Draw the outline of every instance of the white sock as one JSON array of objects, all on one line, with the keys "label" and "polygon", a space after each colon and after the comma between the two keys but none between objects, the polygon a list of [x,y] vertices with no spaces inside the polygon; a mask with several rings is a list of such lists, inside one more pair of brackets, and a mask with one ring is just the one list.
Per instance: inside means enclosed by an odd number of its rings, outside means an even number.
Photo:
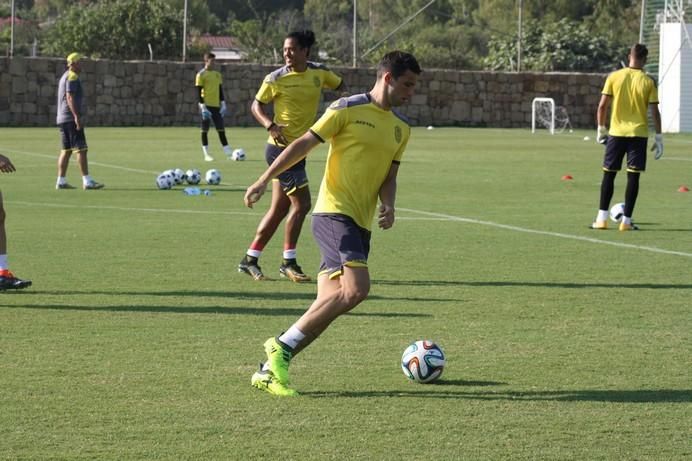
[{"label": "white sock", "polygon": [[300,342],[305,338],[305,334],[300,331],[294,324],[283,334],[279,337],[279,341],[287,345],[292,349],[295,349]]},{"label": "white sock", "polygon": [[62,176],[61,176],[57,178],[57,185],[63,185],[67,183],[66,177]]},{"label": "white sock", "polygon": [[203,152],[205,156],[209,155],[209,150],[208,146],[203,145],[202,148]]},{"label": "white sock", "polygon": [[86,175],[82,177],[83,181],[83,185],[84,183],[85,185],[91,183],[93,180],[90,175]]},{"label": "white sock", "polygon": [[255,258],[259,259],[260,255],[261,257],[262,251],[260,250],[248,249],[246,253],[249,256],[255,257]]},{"label": "white sock", "polygon": [[631,225],[632,222],[631,217],[629,217],[623,216],[621,222],[625,224]]},{"label": "white sock", "polygon": [[296,259],[297,250],[295,249],[291,249],[287,250],[284,250],[283,253],[283,258],[286,259]]},{"label": "white sock", "polygon": [[0,254],[0,270],[7,270],[8,268],[8,259],[6,254],[2,254],[1,256]]},{"label": "white sock", "polygon": [[598,213],[597,217],[597,221],[605,221],[608,219],[609,215],[609,211],[607,210],[599,210]]},{"label": "white sock", "polygon": [[228,145],[224,146],[223,147],[224,152],[227,156],[231,156],[232,154],[232,150],[230,146]]}]

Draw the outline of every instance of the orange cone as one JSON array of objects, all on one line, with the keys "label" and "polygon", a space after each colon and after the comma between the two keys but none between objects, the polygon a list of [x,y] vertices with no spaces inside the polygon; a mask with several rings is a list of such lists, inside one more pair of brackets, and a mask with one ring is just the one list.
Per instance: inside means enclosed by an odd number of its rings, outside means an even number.
[{"label": "orange cone", "polygon": [[679,187],[678,192],[688,192],[691,190],[686,186],[683,185]]}]

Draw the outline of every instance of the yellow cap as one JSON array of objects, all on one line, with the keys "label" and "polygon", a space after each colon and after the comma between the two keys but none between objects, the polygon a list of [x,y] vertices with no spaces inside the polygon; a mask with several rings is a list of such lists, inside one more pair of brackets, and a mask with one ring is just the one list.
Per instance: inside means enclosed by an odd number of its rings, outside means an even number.
[{"label": "yellow cap", "polygon": [[79,53],[75,52],[73,52],[67,56],[67,65],[80,61],[81,57],[82,57]]}]

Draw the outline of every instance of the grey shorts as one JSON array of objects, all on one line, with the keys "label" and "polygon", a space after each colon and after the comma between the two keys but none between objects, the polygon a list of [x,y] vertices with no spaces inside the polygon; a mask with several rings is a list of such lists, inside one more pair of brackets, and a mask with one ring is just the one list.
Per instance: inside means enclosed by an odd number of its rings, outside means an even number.
[{"label": "grey shorts", "polygon": [[344,266],[353,267],[366,267],[370,248],[371,232],[359,226],[348,216],[337,214],[312,214],[312,229],[314,237],[320,249],[321,261],[318,275],[327,274],[331,279],[342,275]]},{"label": "grey shorts", "polygon": [[[306,171],[306,160],[303,159],[282,173],[277,177],[284,192],[289,195],[298,189],[308,186],[308,179]],[[270,166],[273,162],[281,153],[286,148],[270,144],[267,144],[265,152],[265,159]]]},{"label": "grey shorts", "polygon": [[87,150],[87,145],[84,128],[77,130],[75,122],[66,122],[59,124],[59,128],[61,136],[62,149],[63,151],[76,150]]}]

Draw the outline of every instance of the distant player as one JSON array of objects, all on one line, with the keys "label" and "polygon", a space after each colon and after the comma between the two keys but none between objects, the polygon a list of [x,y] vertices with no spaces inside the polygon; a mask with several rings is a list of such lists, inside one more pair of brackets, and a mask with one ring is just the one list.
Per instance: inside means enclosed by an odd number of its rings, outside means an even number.
[{"label": "distant player", "polygon": [[79,167],[82,175],[82,186],[84,190],[102,189],[104,185],[93,180],[89,174],[87,155],[88,148],[85,133],[85,117],[86,107],[84,103],[84,91],[80,81],[81,65],[81,55],[77,53],[71,53],[67,58],[67,69],[60,79],[58,85],[56,122],[60,130],[62,147],[58,160],[58,176],[55,189],[75,189],[67,182],[66,174],[70,158],[73,152],[77,154]]},{"label": "distant player", "polygon": [[227,107],[222,86],[222,77],[221,73],[213,69],[215,62],[215,55],[207,52],[204,56],[204,68],[196,74],[195,85],[198,91],[199,103],[198,102],[201,118],[201,140],[203,153],[205,161],[212,161],[215,159],[209,154],[208,137],[208,133],[212,120],[218,133],[219,139],[225,154],[230,159],[232,155],[232,150],[227,141],[223,119],[227,113]]},{"label": "distant player", "polygon": [[[286,65],[266,76],[251,106],[253,116],[269,133],[265,154],[266,161],[271,164],[291,142],[303,135],[315,121],[323,89],[344,90],[342,78],[324,66],[309,61],[310,51],[315,42],[313,31],[301,31],[288,34],[283,43],[283,54]],[[283,261],[279,268],[280,275],[286,277],[295,282],[303,282],[311,280],[297,263],[297,244],[304,220],[311,207],[311,200],[304,160],[300,160],[273,180],[271,206],[258,225],[254,239],[238,267],[239,271],[248,274],[256,280],[265,279],[258,262],[261,253],[276,231],[282,220],[286,219],[284,238]],[[265,111],[265,106],[273,102],[274,119],[270,118]]]},{"label": "distant player", "polygon": [[395,218],[396,180],[400,162],[410,136],[410,127],[406,120],[392,109],[411,100],[421,70],[415,58],[407,53],[395,51],[385,55],[379,63],[376,83],[369,93],[356,95],[336,101],[306,133],[288,146],[245,193],[245,204],[250,207],[261,197],[270,181],[306,157],[313,148],[322,142],[330,143],[324,175],[312,219],[313,234],[320,249],[321,259],[316,298],[304,314],[283,333],[264,342],[267,361],[251,378],[252,386],[276,395],[293,396],[297,393],[288,386],[288,368],[292,358],[319,337],[335,319],[354,308],[367,297],[370,287],[368,263],[373,218],[377,210],[377,224],[382,229],[392,228]]},{"label": "distant player", "polygon": [[[0,192],[0,291],[4,291],[10,289],[22,289],[31,286],[32,282],[29,280],[24,280],[17,277],[8,269],[7,244],[5,221],[6,214],[4,208],[3,198]],[[3,155],[0,155],[0,172],[5,173],[12,173],[16,170],[10,159]]]},{"label": "distant player", "polygon": [[[597,141],[602,144],[606,144],[603,168],[599,209],[595,220],[591,226],[594,229],[607,229],[610,202],[613,196],[615,178],[622,165],[623,159],[627,157],[627,180],[624,215],[619,226],[620,231],[638,230],[637,226],[632,223],[632,215],[638,195],[640,174],[646,170],[648,131],[647,109],[650,108],[656,134],[653,149],[656,161],[663,156],[663,145],[660,113],[658,107],[658,94],[655,82],[643,70],[648,54],[648,49],[643,44],[636,44],[631,47],[629,54],[629,67],[613,72],[607,77],[597,111]],[[609,131],[605,127],[608,109],[612,105]]]}]

